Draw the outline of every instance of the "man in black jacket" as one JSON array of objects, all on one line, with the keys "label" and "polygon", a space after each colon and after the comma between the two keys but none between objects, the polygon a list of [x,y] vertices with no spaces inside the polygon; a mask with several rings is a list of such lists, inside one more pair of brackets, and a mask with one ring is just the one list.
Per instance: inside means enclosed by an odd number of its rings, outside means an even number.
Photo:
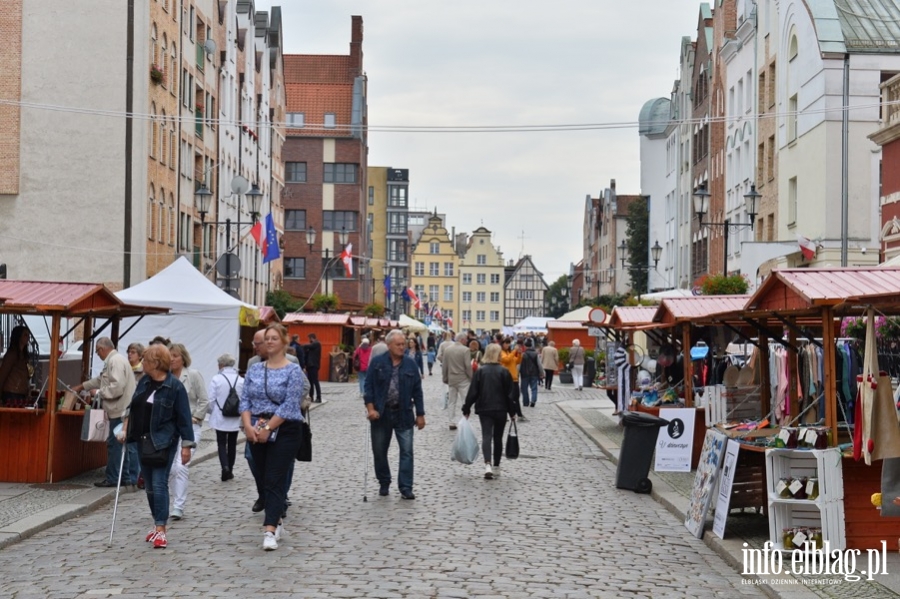
[{"label": "man in black jacket", "polygon": [[539,382],[543,380],[543,369],[540,362],[540,358],[534,348],[534,344],[533,339],[527,338],[524,343],[525,349],[520,366],[520,386],[522,398],[522,405],[525,407],[534,407],[537,401],[538,395],[538,388]]},{"label": "man in black jacket", "polygon": [[319,381],[319,370],[321,363],[321,344],[314,333],[309,333],[308,336],[310,343],[303,347],[306,360],[307,377],[310,383],[310,398],[315,402],[321,402],[321,389]]}]

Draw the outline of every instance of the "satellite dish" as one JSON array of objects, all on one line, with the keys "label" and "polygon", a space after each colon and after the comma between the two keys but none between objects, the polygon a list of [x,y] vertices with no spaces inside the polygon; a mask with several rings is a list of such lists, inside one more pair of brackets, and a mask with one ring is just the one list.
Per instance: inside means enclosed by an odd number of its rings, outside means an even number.
[{"label": "satellite dish", "polygon": [[203,47],[207,55],[212,56],[217,51],[217,46],[216,42],[212,39],[208,39],[203,43]]},{"label": "satellite dish", "polygon": [[250,188],[250,184],[248,180],[242,176],[238,175],[233,178],[231,184],[231,189],[234,194],[244,195]]}]

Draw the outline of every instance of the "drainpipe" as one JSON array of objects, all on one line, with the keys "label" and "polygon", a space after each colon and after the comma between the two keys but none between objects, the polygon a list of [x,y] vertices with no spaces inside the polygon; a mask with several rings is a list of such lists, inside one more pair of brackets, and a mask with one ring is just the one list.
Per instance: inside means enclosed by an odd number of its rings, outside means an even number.
[{"label": "drainpipe", "polygon": [[850,57],[848,53],[844,55],[843,74],[843,93],[842,102],[843,106],[842,119],[842,153],[841,157],[842,163],[841,167],[842,181],[841,214],[841,267],[848,267],[848,231],[849,209],[848,163],[849,155],[849,84],[850,68],[849,61]]},{"label": "drainpipe", "polygon": [[132,203],[133,187],[133,158],[132,154],[133,148],[134,76],[134,38],[135,0],[128,0],[127,9],[126,58],[126,94],[125,149],[124,209],[123,266],[123,289],[131,286],[133,207]]}]

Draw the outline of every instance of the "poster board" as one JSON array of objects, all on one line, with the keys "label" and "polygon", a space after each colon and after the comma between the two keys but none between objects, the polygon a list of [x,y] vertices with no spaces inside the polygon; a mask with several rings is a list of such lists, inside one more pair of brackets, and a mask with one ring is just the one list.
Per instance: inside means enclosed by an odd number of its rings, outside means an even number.
[{"label": "poster board", "polygon": [[693,447],[693,436],[696,408],[660,408],[659,417],[669,421],[669,425],[659,429],[655,456],[654,471],[661,472],[690,472]]},{"label": "poster board", "polygon": [[729,439],[727,443],[722,470],[722,476],[717,497],[713,526],[713,533],[720,538],[724,539],[726,521],[728,515],[731,496],[737,461],[740,448],[740,443],[733,439]]},{"label": "poster board", "polygon": [[687,529],[698,538],[702,538],[707,514],[709,509],[723,457],[727,436],[713,430],[708,430],[705,437],[695,478],[690,497],[690,504],[684,523]]}]

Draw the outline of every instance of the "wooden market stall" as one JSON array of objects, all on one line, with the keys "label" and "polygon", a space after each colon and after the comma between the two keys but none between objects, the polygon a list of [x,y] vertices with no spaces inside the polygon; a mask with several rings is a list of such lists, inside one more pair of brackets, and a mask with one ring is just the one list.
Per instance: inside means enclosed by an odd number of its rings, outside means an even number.
[{"label": "wooden market stall", "polygon": [[[773,271],[747,303],[744,309],[744,319],[760,329],[760,351],[767,352],[766,336],[792,349],[795,358],[791,364],[788,393],[790,415],[798,414],[798,402],[796,354],[800,342],[821,345],[824,364],[825,425],[832,430],[832,442],[839,439],[837,405],[836,345],[839,317],[860,316],[870,305],[886,316],[900,315],[900,269],[876,268],[826,268],[822,269],[789,269]],[[882,518],[870,501],[871,494],[881,491],[881,461],[875,461],[869,466],[847,457],[834,463],[822,462],[832,475],[842,474],[841,495],[833,502],[841,506],[842,533],[846,537],[833,540],[832,547],[844,542],[847,549],[880,549],[882,540],[888,540],[890,550],[898,549],[894,540],[900,537],[900,518]],[[776,458],[784,464],[795,457],[788,452]],[[780,506],[789,517],[792,506]],[[772,531],[779,531],[780,524],[772,523]],[[789,332],[787,341],[782,339],[785,328]]]},{"label": "wooden market stall", "polygon": [[588,327],[579,322],[556,320],[547,321],[547,340],[555,343],[557,348],[564,347],[571,347],[574,339],[578,339],[585,348],[589,350],[590,344],[587,343],[590,339]]},{"label": "wooden market stall", "polygon": [[322,347],[322,353],[319,371],[319,381],[331,381],[331,369],[332,361],[331,356],[341,352],[341,344],[352,345],[353,337],[349,314],[313,313],[294,312],[286,314],[282,322],[288,329],[288,335],[298,334],[302,345],[308,344],[308,334],[314,333]]},{"label": "wooden market stall", "polygon": [[[0,407],[0,481],[33,483],[56,482],[105,465],[107,453],[105,443],[85,443],[80,440],[83,410],[60,409],[59,354],[51,351],[46,364],[47,372],[34,372],[28,407]],[[60,340],[73,333],[74,326],[66,331],[62,330],[63,319],[74,318],[83,326],[85,339],[94,338],[102,334],[117,342],[120,318],[165,313],[169,309],[125,304],[103,285],[88,283],[33,282],[0,280],[0,295],[5,301],[0,307],[0,315],[39,315],[51,318],[50,347],[60,347]],[[89,343],[84,343],[81,367],[82,380],[87,377],[90,358]],[[107,320],[95,329],[98,319]]]}]

